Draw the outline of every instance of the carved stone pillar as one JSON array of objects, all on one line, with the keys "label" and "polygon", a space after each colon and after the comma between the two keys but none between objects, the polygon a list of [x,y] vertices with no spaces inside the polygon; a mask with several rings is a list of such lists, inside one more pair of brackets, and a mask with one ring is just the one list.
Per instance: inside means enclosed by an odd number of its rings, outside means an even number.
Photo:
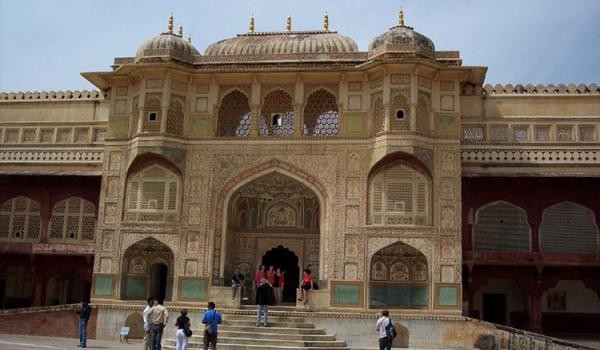
[{"label": "carved stone pillar", "polygon": [[[303,109],[301,104],[294,104],[294,126],[293,124],[294,131],[293,133],[294,137],[299,138],[303,136],[304,126],[304,116]],[[310,130],[309,133],[310,135]]]},{"label": "carved stone pillar", "polygon": [[251,108],[252,117],[251,121],[250,132],[250,137],[255,138],[259,136],[260,120],[261,118],[260,113],[260,109],[258,105],[252,105]]}]

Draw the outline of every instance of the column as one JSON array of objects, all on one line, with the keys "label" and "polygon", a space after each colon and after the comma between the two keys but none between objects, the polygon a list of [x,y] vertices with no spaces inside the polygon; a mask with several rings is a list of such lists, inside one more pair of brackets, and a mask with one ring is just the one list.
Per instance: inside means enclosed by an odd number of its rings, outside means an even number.
[{"label": "column", "polygon": [[537,289],[531,293],[532,311],[531,319],[532,331],[539,333],[543,333],[542,325],[541,304],[541,297],[543,293],[538,289]]},{"label": "column", "polygon": [[531,251],[534,252],[539,252],[539,229],[540,223],[538,222],[532,222],[530,223],[531,229],[531,236],[532,234],[531,243]]}]

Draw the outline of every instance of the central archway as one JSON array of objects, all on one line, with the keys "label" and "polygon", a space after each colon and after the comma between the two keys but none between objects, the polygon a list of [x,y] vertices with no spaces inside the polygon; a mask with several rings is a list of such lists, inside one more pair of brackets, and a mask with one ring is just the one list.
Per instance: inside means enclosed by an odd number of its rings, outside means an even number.
[{"label": "central archway", "polygon": [[280,245],[274,248],[273,248],[264,254],[261,259],[261,264],[268,267],[273,266],[275,271],[279,267],[283,273],[284,271],[284,276],[283,303],[295,303],[296,294],[296,290],[299,286],[300,272],[299,260],[297,254],[289,249]]}]

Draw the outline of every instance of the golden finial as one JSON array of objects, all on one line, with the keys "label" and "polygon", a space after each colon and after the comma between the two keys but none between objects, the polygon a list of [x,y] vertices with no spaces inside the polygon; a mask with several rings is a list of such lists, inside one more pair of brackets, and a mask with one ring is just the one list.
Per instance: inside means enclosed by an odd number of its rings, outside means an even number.
[{"label": "golden finial", "polygon": [[180,23],[180,25],[178,29],[178,35],[179,37],[183,37],[183,27]]},{"label": "golden finial", "polygon": [[404,19],[404,13],[402,8],[400,9],[399,18],[399,24],[402,28],[403,27],[405,26]]},{"label": "golden finial", "polygon": [[289,32],[291,31],[291,15],[288,15],[287,20],[286,30]]},{"label": "golden finial", "polygon": [[252,15],[250,19],[249,28],[248,32],[250,33],[254,33],[254,16]]},{"label": "golden finial", "polygon": [[168,33],[173,33],[173,23],[174,17],[173,19],[173,14],[171,13],[170,17],[169,15],[168,26]]},{"label": "golden finial", "polygon": [[325,32],[329,32],[329,19],[328,14],[326,11],[324,18],[323,29]]},{"label": "golden finial", "polygon": [[192,44],[192,38],[190,34],[188,34],[187,42],[190,44]]}]

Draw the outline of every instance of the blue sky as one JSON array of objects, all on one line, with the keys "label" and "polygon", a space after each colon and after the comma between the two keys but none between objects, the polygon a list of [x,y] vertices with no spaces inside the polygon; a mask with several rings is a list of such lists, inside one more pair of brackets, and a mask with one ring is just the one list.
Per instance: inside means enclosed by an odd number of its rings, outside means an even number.
[{"label": "blue sky", "polygon": [[321,29],[324,11],[329,11],[330,28],[354,39],[361,50],[366,51],[370,39],[396,25],[399,6],[404,7],[406,23],[433,40],[438,50],[460,50],[464,65],[489,66],[486,83],[600,83],[600,0],[513,0],[497,1],[475,0],[254,0],[187,0],[183,1],[167,0],[0,0],[0,91],[67,90],[94,88],[79,73],[85,71],[108,71],[114,57],[131,57],[144,40],[166,30],[168,14],[174,13],[176,26],[183,21],[185,36],[191,32],[194,44],[201,53],[212,42],[247,31],[249,16],[254,13],[257,31],[284,30],[287,15],[291,12],[294,30]]}]

